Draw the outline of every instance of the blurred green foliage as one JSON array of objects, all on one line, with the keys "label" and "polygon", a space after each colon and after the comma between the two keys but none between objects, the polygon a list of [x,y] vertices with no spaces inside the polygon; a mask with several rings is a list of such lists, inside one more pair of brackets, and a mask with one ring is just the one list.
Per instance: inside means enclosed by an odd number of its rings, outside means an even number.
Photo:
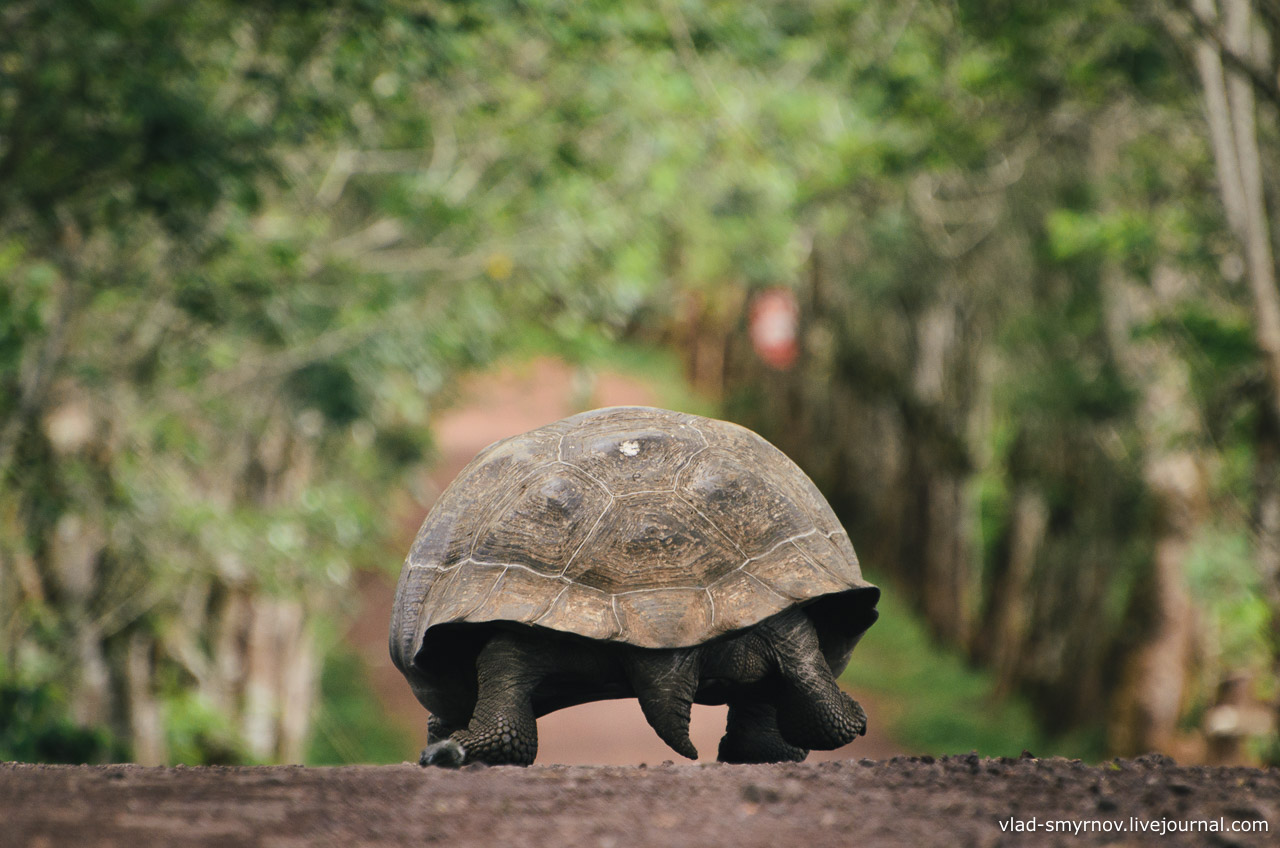
[{"label": "blurred green foliage", "polygon": [[1270,646],[1265,638],[1270,616],[1259,574],[1252,558],[1248,538],[1238,531],[1226,532],[1209,530],[1198,540],[1188,561],[1188,577],[1190,589],[1199,600],[1198,612],[1206,618],[1205,664],[1210,667],[1230,669],[1265,679],[1271,661]]},{"label": "blurred green foliage", "polygon": [[26,683],[6,676],[0,681],[0,761],[75,763],[117,760],[127,755],[127,748],[104,727],[86,727],[72,720],[69,715],[65,693],[60,687],[41,681]]},{"label": "blurred green foliage", "polygon": [[315,728],[307,751],[306,762],[315,765],[331,765],[355,763],[392,763],[410,760],[414,754],[414,741],[410,734],[391,721],[370,686],[368,668],[359,657],[347,650],[337,648],[328,653],[321,676]]},{"label": "blurred green foliage", "polygon": [[254,764],[257,758],[247,750],[233,722],[233,718],[217,708],[196,692],[184,688],[173,691],[164,700],[166,712],[165,739],[168,760],[173,763],[188,765],[223,765]]},{"label": "blurred green foliage", "polygon": [[938,755],[977,752],[983,756],[1019,756],[1025,749],[1040,757],[1059,756],[1095,761],[1103,759],[1105,751],[1099,727],[1056,736],[1046,734],[1030,703],[1018,695],[1001,691],[994,676],[972,666],[960,652],[933,643],[921,622],[900,599],[887,592],[879,605],[881,617],[859,644],[853,662],[842,678],[856,695],[864,692],[883,708],[869,720],[882,723],[889,736],[911,753]]}]

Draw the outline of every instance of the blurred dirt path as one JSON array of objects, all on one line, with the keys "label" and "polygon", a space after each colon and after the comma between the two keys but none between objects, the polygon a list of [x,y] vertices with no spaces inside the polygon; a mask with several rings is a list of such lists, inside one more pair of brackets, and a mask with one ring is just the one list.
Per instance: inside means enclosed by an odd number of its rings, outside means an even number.
[{"label": "blurred dirt path", "polygon": [[[584,409],[615,405],[654,405],[658,402],[652,389],[639,380],[605,371],[588,376],[560,360],[541,358],[474,377],[463,386],[461,400],[434,422],[440,461],[424,485],[436,496],[480,450],[498,439],[528,431]],[[660,741],[644,719],[636,700],[597,702],[563,710],[539,719],[539,763],[625,765],[683,759]],[[369,666],[372,684],[389,717],[410,731],[418,746],[404,755],[411,759],[426,742],[425,713],[387,657],[387,631],[394,594],[392,579],[367,574],[359,587],[362,609],[348,637]],[[808,762],[851,758],[882,759],[903,753],[877,726],[878,705],[863,693],[855,693],[869,715],[868,735],[837,751],[812,753]],[[724,727],[726,708],[694,705],[691,736],[704,761],[713,761]],[[426,512],[419,506],[404,517],[403,551],[407,549]]]}]

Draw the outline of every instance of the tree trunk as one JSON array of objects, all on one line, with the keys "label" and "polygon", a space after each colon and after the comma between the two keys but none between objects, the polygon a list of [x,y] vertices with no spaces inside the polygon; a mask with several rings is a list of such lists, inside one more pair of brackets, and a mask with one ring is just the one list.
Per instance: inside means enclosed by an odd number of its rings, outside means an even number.
[{"label": "tree trunk", "polygon": [[[1262,588],[1271,610],[1269,636],[1271,651],[1273,679],[1280,680],[1280,417],[1269,413],[1260,415],[1254,490],[1255,494],[1254,523],[1256,538],[1256,553]],[[1273,765],[1280,764],[1280,741],[1276,741],[1267,757]],[[1274,727],[1280,728],[1280,692],[1274,702],[1275,720]]]},{"label": "tree trunk", "polygon": [[153,668],[155,644],[149,635],[139,632],[130,637],[127,648],[126,671],[127,701],[134,762],[143,765],[162,765],[168,761],[163,716],[155,691]]},{"label": "tree trunk", "polygon": [[1029,607],[1033,596],[1032,585],[1034,567],[1044,541],[1048,520],[1048,510],[1043,497],[1031,487],[1023,485],[1015,492],[1007,537],[995,559],[1001,569],[993,578],[986,618],[976,651],[995,674],[999,691],[1005,694],[1013,692],[1024,675],[1031,618]]},{"label": "tree trunk", "polygon": [[1170,455],[1151,464],[1152,482],[1165,511],[1162,536],[1157,543],[1149,576],[1136,587],[1128,621],[1136,643],[1128,652],[1121,666],[1119,685],[1113,697],[1108,722],[1108,747],[1119,756],[1132,756],[1153,751],[1170,751],[1174,746],[1177,728],[1187,697],[1197,644],[1194,613],[1184,574],[1184,567],[1204,485],[1198,466],[1188,453]]}]

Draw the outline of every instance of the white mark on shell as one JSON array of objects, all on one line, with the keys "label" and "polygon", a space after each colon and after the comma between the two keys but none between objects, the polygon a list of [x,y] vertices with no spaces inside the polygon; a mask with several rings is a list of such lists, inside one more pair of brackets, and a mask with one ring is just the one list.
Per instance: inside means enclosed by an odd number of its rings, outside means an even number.
[{"label": "white mark on shell", "polygon": [[633,457],[639,454],[640,448],[639,442],[635,440],[627,440],[619,444],[619,452],[628,457]]}]

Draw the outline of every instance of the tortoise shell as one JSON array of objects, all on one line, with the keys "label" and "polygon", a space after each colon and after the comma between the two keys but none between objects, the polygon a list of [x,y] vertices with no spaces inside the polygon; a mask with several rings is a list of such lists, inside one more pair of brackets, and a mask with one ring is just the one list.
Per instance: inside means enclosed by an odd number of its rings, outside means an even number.
[{"label": "tortoise shell", "polygon": [[750,626],[789,607],[836,595],[864,595],[851,610],[846,640],[858,637],[873,614],[878,591],[863,579],[850,539],[815,485],[787,456],[750,430],[724,421],[647,407],[614,407],[583,413],[489,446],[467,465],[442,495],[420,529],[401,572],[391,630],[391,653],[402,670],[411,664],[429,631],[442,625],[506,621],[647,648],[689,647]]}]

